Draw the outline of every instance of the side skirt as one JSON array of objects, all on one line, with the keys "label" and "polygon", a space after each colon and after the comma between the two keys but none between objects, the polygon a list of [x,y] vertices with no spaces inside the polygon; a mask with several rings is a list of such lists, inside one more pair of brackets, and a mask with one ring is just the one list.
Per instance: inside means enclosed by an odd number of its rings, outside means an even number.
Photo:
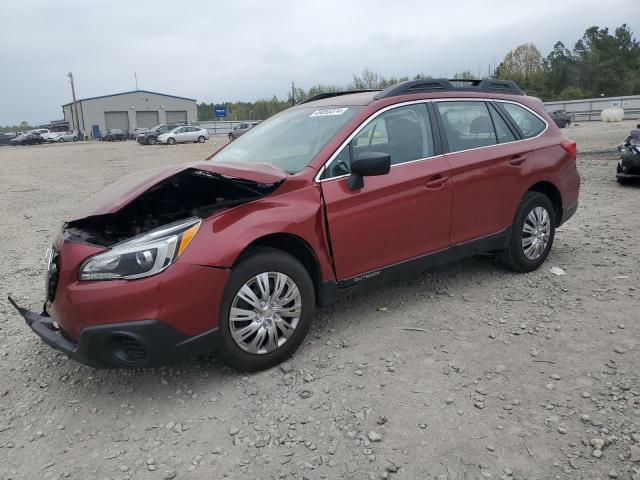
[{"label": "side skirt", "polygon": [[435,268],[458,261],[464,258],[504,249],[508,246],[511,235],[511,225],[501,232],[460,244],[453,245],[449,248],[404,261],[342,280],[336,282],[332,280],[323,282],[321,296],[321,306],[325,307],[330,305],[347,293],[352,293],[357,286],[400,276],[404,276]]}]

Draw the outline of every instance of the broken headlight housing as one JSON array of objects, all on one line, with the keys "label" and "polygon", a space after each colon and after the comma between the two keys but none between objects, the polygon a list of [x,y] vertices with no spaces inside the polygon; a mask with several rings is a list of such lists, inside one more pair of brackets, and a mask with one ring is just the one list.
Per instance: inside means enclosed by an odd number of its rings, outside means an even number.
[{"label": "broken headlight housing", "polygon": [[86,260],[81,266],[79,272],[79,280],[137,279],[153,275],[163,271],[177,259],[185,250],[199,229],[202,221],[198,218],[191,218],[186,220],[167,225],[118,244],[106,251],[93,256]]}]

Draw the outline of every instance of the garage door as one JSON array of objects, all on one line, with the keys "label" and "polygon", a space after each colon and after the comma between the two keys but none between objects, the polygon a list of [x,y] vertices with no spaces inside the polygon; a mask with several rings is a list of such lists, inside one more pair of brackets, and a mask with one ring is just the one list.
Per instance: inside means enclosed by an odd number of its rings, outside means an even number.
[{"label": "garage door", "polygon": [[105,118],[107,130],[116,129],[120,129],[124,131],[130,130],[129,129],[128,111],[123,111],[125,112],[119,111],[121,112],[105,112]]},{"label": "garage door", "polygon": [[159,124],[159,116],[157,111],[136,111],[136,126],[139,128],[151,128]]},{"label": "garage door", "polygon": [[186,123],[187,121],[187,112],[185,111],[167,111],[166,114],[166,122],[169,123]]}]

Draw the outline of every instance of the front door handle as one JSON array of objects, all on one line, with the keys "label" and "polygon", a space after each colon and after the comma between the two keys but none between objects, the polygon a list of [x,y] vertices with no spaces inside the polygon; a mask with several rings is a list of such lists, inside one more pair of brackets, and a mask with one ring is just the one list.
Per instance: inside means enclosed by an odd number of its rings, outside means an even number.
[{"label": "front door handle", "polygon": [[514,155],[509,161],[510,164],[514,166],[519,166],[523,164],[523,163],[527,161],[527,158],[519,155]]},{"label": "front door handle", "polygon": [[449,177],[447,176],[440,175],[436,175],[430,178],[430,180],[426,182],[426,187],[431,189],[435,189],[439,188],[445,184],[448,181]]}]

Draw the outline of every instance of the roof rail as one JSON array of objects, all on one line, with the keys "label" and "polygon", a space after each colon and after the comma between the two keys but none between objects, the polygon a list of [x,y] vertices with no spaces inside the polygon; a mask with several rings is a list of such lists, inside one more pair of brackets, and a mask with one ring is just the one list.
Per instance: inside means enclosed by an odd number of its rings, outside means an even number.
[{"label": "roof rail", "polygon": [[524,93],[514,81],[508,80],[485,79],[479,80],[457,79],[442,79],[428,79],[400,82],[393,85],[375,95],[374,99],[378,100],[384,98],[418,93],[431,92],[462,91],[472,91],[518,95],[524,95]]},{"label": "roof rail", "polygon": [[351,94],[370,92],[378,92],[382,89],[362,89],[360,90],[337,91],[335,92],[325,92],[314,95],[306,98],[298,103],[299,105],[322,99]]}]

